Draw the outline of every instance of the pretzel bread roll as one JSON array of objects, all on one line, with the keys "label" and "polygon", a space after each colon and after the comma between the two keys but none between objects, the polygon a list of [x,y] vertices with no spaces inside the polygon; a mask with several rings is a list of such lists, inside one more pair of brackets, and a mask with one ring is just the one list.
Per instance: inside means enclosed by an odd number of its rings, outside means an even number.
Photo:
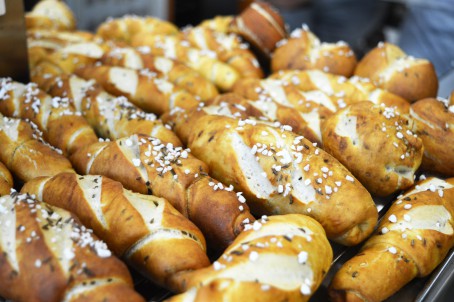
[{"label": "pretzel bread roll", "polygon": [[115,257],[111,255],[104,242],[99,240],[87,229],[79,223],[76,217],[69,212],[32,199],[29,195],[16,193],[0,197],[0,220],[2,228],[0,235],[0,280],[0,296],[16,301],[44,301],[48,302],[67,301],[145,301],[142,297],[134,291],[131,277],[125,265]]},{"label": "pretzel bread roll", "polygon": [[108,19],[98,27],[96,34],[106,40],[110,40],[126,42],[128,45],[137,33],[143,33],[147,35],[173,35],[179,32],[177,27],[171,23],[154,17],[143,17],[131,15],[127,15],[119,18]]},{"label": "pretzel bread roll", "polygon": [[200,98],[202,102],[218,95],[218,91],[215,85],[205,78],[198,72],[178,61],[161,56],[156,56],[152,55],[145,49],[138,50],[128,47],[116,47],[105,53],[100,62],[106,65],[125,67],[138,70],[147,69],[155,73],[160,77],[167,78],[170,82],[183,88],[189,92]]},{"label": "pretzel bread roll", "polygon": [[176,107],[183,108],[189,108],[198,104],[198,100],[192,94],[168,81],[164,78],[159,78],[153,73],[147,70],[140,71],[127,68],[106,66],[101,65],[82,68],[76,71],[76,75],[86,79],[93,79],[103,87],[108,92],[117,96],[122,95],[126,96],[129,100],[137,106],[146,111],[160,115]]},{"label": "pretzel bread roll", "polygon": [[398,112],[403,113],[409,113],[410,103],[406,100],[385,90],[378,88],[374,85],[366,78],[353,77],[348,79],[346,77],[332,74],[317,70],[284,70],[273,74],[269,77],[273,79],[278,79],[293,85],[303,91],[310,91],[317,90],[321,91],[330,97],[335,103],[339,109],[345,108],[347,105],[361,101],[368,100],[378,105],[383,104],[387,107],[395,107]]},{"label": "pretzel bread roll", "polygon": [[76,20],[74,14],[70,8],[63,1],[55,0],[42,0],[37,3],[30,12],[26,13],[25,18],[25,22],[27,30],[37,28],[49,29],[66,30],[74,30],[76,27]]},{"label": "pretzel bread roll", "polygon": [[295,69],[303,70],[310,69],[316,69],[342,76],[349,77],[353,74],[357,62],[356,57],[348,44],[342,41],[335,43],[322,43],[305,25],[301,28],[295,29],[290,35],[288,39],[281,40],[277,45],[272,57],[271,64],[271,69],[274,73],[280,70]]},{"label": "pretzel bread roll", "polygon": [[76,110],[82,114],[101,137],[112,139],[116,139],[135,134],[142,134],[149,135],[179,147],[181,143],[177,136],[169,129],[153,114],[145,112],[131,103],[124,96],[114,97],[106,92],[97,84],[93,80],[87,81],[74,75],[70,75],[54,76],[47,75],[34,78],[41,89],[54,96],[65,97],[75,106]]},{"label": "pretzel bread roll", "polygon": [[229,32],[233,32],[241,36],[254,47],[256,51],[268,58],[270,57],[276,46],[277,42],[285,38],[287,34],[283,17],[268,3],[261,1],[254,1],[236,17],[232,21],[229,26]]},{"label": "pretzel bread roll", "polygon": [[444,99],[427,98],[418,101],[412,104],[410,112],[410,116],[413,122],[413,130],[423,142],[424,148],[424,154],[421,166],[422,170],[438,173],[449,177],[454,176],[454,104]]},{"label": "pretzel bread roll", "polygon": [[445,180],[434,178],[428,178],[407,192],[392,205],[382,220],[375,235],[367,241],[358,254],[345,263],[335,275],[330,286],[330,294],[332,301],[383,301],[399,290],[414,278],[427,276],[440,264],[454,244],[453,218],[454,212],[454,178]]},{"label": "pretzel bread roll", "polygon": [[11,172],[22,181],[27,181],[40,176],[51,176],[63,172],[74,172],[68,159],[62,155],[60,150],[54,148],[45,142],[41,137],[39,132],[28,123],[19,119],[7,118],[0,114],[0,159]]},{"label": "pretzel bread roll", "polygon": [[245,300],[268,301],[308,301],[310,297],[317,289],[330,267],[333,255],[332,249],[320,224],[306,215],[289,214],[266,217],[246,226],[246,230],[240,234],[224,253],[212,266],[182,275],[182,283],[188,290],[183,294],[170,299],[168,301],[234,301]]},{"label": "pretzel bread roll", "polygon": [[412,102],[425,98],[436,97],[438,89],[438,79],[434,67],[430,61],[413,57],[408,55],[397,46],[389,43],[379,43],[377,47],[368,52],[361,60],[358,64],[355,70],[355,75],[368,78],[377,86],[400,96]]},{"label": "pretzel bread roll", "polygon": [[233,192],[233,187],[224,185],[208,176],[208,170],[206,164],[194,157],[189,150],[163,143],[157,139],[142,135],[135,135],[110,142],[102,142],[90,145],[72,155],[71,160],[79,174],[89,174],[102,175],[121,182],[126,188],[144,194],[150,194],[167,199],[177,210],[199,227],[206,239],[210,248],[215,249],[224,249],[243,230],[243,220],[254,220],[241,194]]},{"label": "pretzel bread roll", "polygon": [[170,205],[167,200],[150,195],[144,195],[125,190],[121,184],[105,177],[92,175],[80,176],[73,173],[62,173],[52,177],[38,178],[26,183],[20,191],[34,195],[52,205],[60,207],[74,213],[84,225],[94,230],[95,234],[107,243],[114,253],[158,284],[173,290],[169,281],[173,274],[183,271],[202,268],[210,264],[206,252],[205,239],[198,228]]},{"label": "pretzel bread roll", "polygon": [[211,175],[239,191],[243,192],[253,213],[259,215],[298,213],[309,215],[322,224],[326,231],[328,238],[345,245],[353,245],[362,241],[373,231],[377,218],[377,211],[370,195],[364,187],[352,176],[350,172],[333,157],[319,148],[314,147],[310,141],[289,131],[285,131],[286,127],[278,128],[258,123],[251,120],[237,120],[228,117],[212,115],[196,116],[189,115],[189,120],[184,119],[184,114],[174,114],[174,124],[185,123],[192,124],[192,131],[187,144],[193,154],[202,160],[210,167]]},{"label": "pretzel bread roll", "polygon": [[167,58],[180,61],[201,74],[208,80],[215,84],[221,91],[229,91],[237,80],[240,78],[240,74],[232,67],[219,60],[213,51],[204,51],[191,46],[189,42],[183,40],[175,36],[151,35],[147,35],[144,33],[136,35],[130,45],[137,47],[140,51],[144,51],[152,54],[156,56],[163,56]]},{"label": "pretzel bread roll", "polygon": [[[321,144],[322,140],[321,135],[321,128],[325,119],[337,110],[337,105],[331,98],[322,92],[316,90],[304,92],[299,89],[288,82],[274,79],[266,79],[262,80],[254,79],[245,79],[238,81],[234,88],[233,92],[253,101],[265,103],[265,110],[270,106],[281,108],[286,107],[293,108],[299,112],[297,128],[304,129],[303,135],[312,141]],[[272,118],[274,117],[270,107],[267,114]],[[282,120],[277,120],[285,125],[286,120],[282,115]],[[291,126],[296,123],[296,119]]]},{"label": "pretzel bread roll", "polygon": [[413,185],[415,173],[421,164],[424,148],[421,139],[411,131],[408,120],[396,113],[392,108],[376,105],[368,101],[363,101],[351,105],[329,117],[324,124],[323,133],[324,150],[339,160],[374,196],[387,196],[397,191],[406,189]]},{"label": "pretzel bread roll", "polygon": [[229,31],[230,24],[233,22],[234,16],[215,16],[214,18],[210,19],[203,20],[198,26],[208,28],[217,32],[226,33],[230,32]]},{"label": "pretzel bread roll", "polygon": [[10,172],[4,164],[0,161],[0,196],[9,194],[11,190],[13,187],[13,178]]},{"label": "pretzel bread roll", "polygon": [[60,149],[65,154],[70,154],[81,147],[96,142],[98,138],[86,120],[79,114],[76,111],[72,104],[65,98],[53,98],[38,88],[35,83],[24,84],[12,81],[10,78],[2,78],[0,81],[0,112],[7,116],[16,117],[27,119],[35,124],[43,133],[44,139],[52,145]]},{"label": "pretzel bread roll", "polygon": [[188,27],[183,30],[184,37],[193,45],[203,50],[209,50],[214,51],[219,59],[223,62],[231,66],[237,70],[242,78],[263,78],[264,74],[255,55],[248,49],[248,45],[242,43],[239,36],[233,33],[227,34],[220,33],[206,27],[199,26],[195,27]]}]

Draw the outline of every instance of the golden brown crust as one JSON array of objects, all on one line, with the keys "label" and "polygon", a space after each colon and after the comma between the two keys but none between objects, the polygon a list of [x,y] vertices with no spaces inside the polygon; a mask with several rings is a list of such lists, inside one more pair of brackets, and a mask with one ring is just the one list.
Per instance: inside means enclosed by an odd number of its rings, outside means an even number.
[{"label": "golden brown crust", "polygon": [[234,18],[234,16],[217,16],[211,19],[207,19],[201,22],[198,26],[206,27],[215,31],[223,33],[228,33],[229,27],[232,22]]},{"label": "golden brown crust", "polygon": [[9,194],[11,189],[12,187],[13,189],[13,178],[11,174],[4,164],[0,161],[0,196]]},{"label": "golden brown crust", "polygon": [[395,45],[388,43],[381,43],[364,56],[355,69],[355,75],[368,78],[376,85],[400,96],[412,102],[425,98],[436,97],[438,88],[438,79],[432,63],[424,59],[416,59],[408,55]]},{"label": "golden brown crust", "polygon": [[351,105],[337,112],[326,120],[322,131],[324,150],[331,154],[350,170],[355,177],[366,187],[371,194],[379,196],[388,196],[397,191],[406,189],[413,184],[415,173],[421,163],[424,149],[421,139],[411,132],[407,119],[400,115],[391,108],[383,107],[368,101],[363,101]]},{"label": "golden brown crust", "polygon": [[73,13],[69,7],[62,1],[52,0],[44,0],[37,3],[30,12],[26,14],[25,19],[27,29],[34,29],[38,28],[47,29],[70,30],[74,30],[76,27],[76,22],[75,17]]},{"label": "golden brown crust", "polygon": [[358,255],[347,261],[335,275],[330,286],[330,292],[334,301],[382,301],[396,292],[415,277],[424,277],[431,273],[454,245],[453,219],[454,211],[454,179],[443,180],[434,178],[430,178],[420,182],[412,189],[408,191],[392,205],[382,220],[375,235],[367,241]]},{"label": "golden brown crust", "polygon": [[299,69],[297,70],[316,69],[342,76],[349,77],[354,73],[357,61],[352,49],[345,42],[331,43],[321,43],[319,39],[305,27],[296,29],[292,32],[288,40],[283,40],[279,42],[277,47],[273,54],[271,62],[271,70],[275,72],[282,70]]},{"label": "golden brown crust", "polygon": [[449,177],[454,176],[454,105],[450,105],[448,100],[428,98],[420,100],[412,104],[410,114],[413,121],[413,130],[419,137],[422,141],[424,146],[424,156],[422,162],[422,170],[438,173]]}]

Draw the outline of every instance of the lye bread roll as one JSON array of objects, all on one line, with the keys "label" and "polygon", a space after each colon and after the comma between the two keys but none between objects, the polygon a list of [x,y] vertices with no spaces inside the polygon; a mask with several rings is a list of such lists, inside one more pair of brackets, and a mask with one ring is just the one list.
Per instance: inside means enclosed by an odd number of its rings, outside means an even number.
[{"label": "lye bread roll", "polygon": [[180,279],[187,289],[185,293],[172,298],[168,301],[270,301],[307,301],[321,283],[331,264],[333,253],[323,229],[319,223],[305,215],[291,214],[263,217],[252,224],[246,225],[246,230],[240,234],[219,259],[211,266],[182,275]]},{"label": "lye bread roll", "polygon": [[356,67],[354,75],[369,78],[375,85],[398,95],[412,102],[425,98],[432,97],[436,97],[438,88],[438,79],[434,67],[430,61],[413,57],[408,55],[397,46],[389,43],[380,43],[373,49],[363,57]]},{"label": "lye bread roll", "polygon": [[13,186],[13,178],[11,174],[4,164],[0,161],[0,196],[9,194],[11,189]]},{"label": "lye bread roll", "polygon": [[330,286],[330,294],[332,301],[359,301],[370,302],[383,301],[399,290],[414,278],[428,276],[443,260],[449,251],[454,245],[454,178],[444,180],[436,178],[429,178],[422,181],[395,201],[382,220],[375,235],[368,240],[357,255],[345,263],[335,275]]},{"label": "lye bread roll", "polygon": [[353,74],[357,62],[356,57],[348,44],[342,41],[335,43],[323,43],[311,32],[306,25],[301,28],[295,29],[290,35],[290,39],[281,40],[277,45],[272,57],[271,66],[272,71],[276,72],[280,70],[297,69],[299,70],[314,69],[322,70],[334,74],[349,77]]},{"label": "lye bread roll", "polygon": [[449,101],[441,98],[426,98],[413,103],[410,110],[410,115],[413,121],[413,131],[418,134],[424,145],[424,156],[422,162],[422,170],[437,173],[450,177],[454,175],[454,100]]},{"label": "lye bread roll", "polygon": [[368,101],[353,104],[339,111],[325,121],[323,132],[324,149],[348,168],[373,195],[386,196],[409,187],[413,184],[415,173],[421,163],[424,148],[421,139],[412,132],[406,119],[391,107],[378,106]]}]

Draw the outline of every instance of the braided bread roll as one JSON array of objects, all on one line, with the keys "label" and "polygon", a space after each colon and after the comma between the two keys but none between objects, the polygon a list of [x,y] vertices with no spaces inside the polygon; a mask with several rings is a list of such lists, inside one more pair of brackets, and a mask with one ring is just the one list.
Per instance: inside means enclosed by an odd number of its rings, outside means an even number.
[{"label": "braided bread roll", "polygon": [[216,250],[225,248],[243,230],[243,221],[250,221],[254,220],[241,194],[233,192],[233,187],[228,187],[208,176],[208,170],[205,164],[191,155],[190,150],[162,143],[157,139],[142,135],[135,135],[112,142],[101,142],[88,146],[72,155],[71,160],[79,174],[93,174],[106,176],[120,182],[128,189],[145,194],[150,194],[167,199],[177,210],[199,227],[207,240],[209,247]]},{"label": "braided bread roll", "polygon": [[146,70],[139,71],[127,68],[105,66],[101,65],[82,68],[76,71],[76,75],[86,79],[94,79],[108,92],[114,95],[125,95],[132,103],[146,111],[160,115],[177,107],[182,108],[189,108],[195,106],[199,103],[193,95],[163,78],[159,78],[153,73]]},{"label": "braided bread roll", "polygon": [[40,28],[46,29],[69,30],[74,30],[76,27],[76,20],[74,14],[70,8],[62,1],[56,0],[42,0],[37,3],[30,12],[26,13],[25,18],[25,22],[27,30],[31,29]]},{"label": "braided bread roll", "polygon": [[91,234],[91,231],[80,225],[76,217],[64,210],[35,200],[28,195],[15,193],[0,197],[0,220],[1,224],[0,243],[0,296],[17,301],[41,301],[46,302],[69,301],[73,302],[90,301],[130,301],[139,302],[144,300],[139,294],[134,291],[131,277],[125,265],[111,254],[104,243]]},{"label": "braided bread roll", "polygon": [[191,132],[187,146],[191,149],[192,153],[206,163],[214,177],[229,185],[233,185],[236,190],[243,192],[253,213],[259,215],[297,213],[306,214],[314,218],[323,225],[329,238],[341,244],[352,245],[359,243],[372,232],[377,220],[377,211],[370,195],[364,187],[352,176],[350,172],[333,157],[315,146],[309,141],[289,131],[262,124],[249,120],[238,120],[224,116],[208,115],[200,116],[178,112],[173,115],[173,122],[181,127],[191,127]]},{"label": "braided bread roll", "polygon": [[236,301],[245,300],[268,301],[308,301],[310,297],[317,289],[330,267],[333,255],[332,249],[320,224],[308,216],[302,215],[290,214],[265,217],[247,226],[246,230],[239,235],[218,260],[214,262],[212,266],[182,275],[182,283],[188,290],[184,293],[167,301]]},{"label": "braided bread roll", "polygon": [[38,83],[39,87],[51,95],[66,98],[72,103],[78,112],[81,112],[91,126],[95,129],[99,136],[111,139],[115,139],[139,133],[152,136],[179,147],[181,143],[177,136],[169,129],[153,114],[147,113],[137,107],[131,103],[124,97],[115,97],[107,93],[97,84],[93,80],[87,81],[74,75],[67,75],[57,76],[43,75],[32,79]]},{"label": "braided bread roll", "polygon": [[189,92],[200,98],[201,101],[205,101],[218,95],[218,91],[215,85],[202,76],[200,73],[178,61],[164,57],[151,55],[146,49],[141,48],[140,51],[129,47],[116,47],[105,53],[100,61],[105,65],[117,66],[140,70],[147,69],[157,74],[158,77],[167,78],[170,82],[183,88]]},{"label": "braided bread roll", "polygon": [[290,35],[290,39],[281,40],[277,45],[271,60],[271,70],[275,72],[288,69],[298,69],[302,70],[309,69],[317,69],[334,74],[349,77],[353,75],[357,62],[355,55],[349,45],[342,41],[335,43],[322,43],[305,25],[301,28],[295,29]]},{"label": "braided bread roll", "polygon": [[411,131],[408,119],[400,115],[391,108],[376,105],[368,101],[362,101],[346,107],[328,118],[325,122],[322,134],[323,136],[324,150],[340,161],[368,190],[372,194],[378,196],[388,196],[394,193],[408,188],[413,185],[416,171],[419,167],[422,160],[424,149],[422,140]]},{"label": "braided bread roll", "polygon": [[381,222],[375,235],[366,242],[359,254],[345,263],[335,275],[330,286],[330,295],[333,301],[382,301],[388,298],[413,279],[429,275],[441,262],[454,245],[453,217],[454,213],[454,179],[443,180],[436,178],[429,178],[418,184],[398,199],[390,208]]},{"label": "braided bread roll", "polygon": [[170,283],[172,276],[183,271],[203,268],[210,264],[206,252],[205,240],[202,234],[194,225],[171,206],[167,200],[150,195],[143,195],[126,190],[120,183],[101,176],[80,176],[73,173],[62,173],[52,177],[38,178],[28,182],[23,186],[21,192],[32,194],[51,205],[60,207],[74,213],[84,225],[94,230],[95,234],[107,243],[114,253],[155,282],[160,285],[175,290]]},{"label": "braided bread roll", "polygon": [[0,80],[0,90],[3,92],[0,96],[0,112],[7,116],[18,117],[32,121],[43,133],[44,139],[54,146],[60,149],[65,154],[70,154],[82,146],[88,145],[97,141],[97,136],[84,118],[78,114],[72,104],[66,98],[53,98],[39,89],[36,84],[30,83],[26,85],[13,81],[9,78],[4,78]]},{"label": "braided bread roll", "polygon": [[411,105],[410,116],[413,122],[412,130],[416,133],[421,140],[424,146],[424,154],[421,166],[422,170],[441,174],[449,177],[454,176],[454,102],[439,98],[427,98],[415,102]]},{"label": "braided bread roll", "polygon": [[232,67],[217,59],[215,53],[208,51],[203,51],[194,47],[191,47],[190,43],[175,36],[151,35],[144,34],[137,34],[132,41],[131,45],[156,56],[162,56],[179,61],[185,64],[200,73],[207,79],[216,85],[221,91],[229,91],[240,77],[240,74]]},{"label": "braided bread roll", "polygon": [[23,181],[27,181],[40,176],[50,176],[55,175],[61,172],[74,172],[68,159],[62,155],[60,150],[54,148],[45,142],[41,137],[35,125],[33,129],[32,125],[19,119],[7,118],[0,114],[0,162],[3,162],[10,171],[17,177]]},{"label": "braided bread roll", "polygon": [[5,165],[1,162],[0,163],[0,196],[9,194],[11,190],[13,187],[13,178],[10,172]]},{"label": "braided bread roll", "polygon": [[179,32],[177,27],[171,23],[154,17],[142,17],[131,15],[127,15],[119,18],[108,19],[98,27],[96,34],[106,40],[111,40],[130,43],[135,36],[140,33],[143,33],[147,35],[174,35]]},{"label": "braided bread roll", "polygon": [[427,60],[423,59],[419,59],[409,56],[397,46],[389,43],[381,43],[365,55],[358,64],[355,70],[355,75],[368,78],[377,86],[400,96],[412,102],[425,98],[436,97],[438,89],[438,80],[433,64]]}]

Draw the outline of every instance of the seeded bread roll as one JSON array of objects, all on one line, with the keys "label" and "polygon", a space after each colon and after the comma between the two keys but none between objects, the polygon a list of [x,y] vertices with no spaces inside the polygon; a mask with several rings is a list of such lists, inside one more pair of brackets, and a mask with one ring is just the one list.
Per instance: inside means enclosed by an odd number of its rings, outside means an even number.
[{"label": "seeded bread roll", "polygon": [[0,234],[0,297],[17,301],[35,301],[40,302],[75,301],[129,301],[140,302],[145,301],[139,294],[134,291],[131,277],[125,265],[111,254],[104,242],[97,239],[90,230],[81,225],[75,216],[64,210],[33,199],[28,195],[15,193],[0,197],[0,219],[2,232]]},{"label": "seeded bread roll", "polygon": [[438,88],[438,80],[433,64],[427,60],[423,59],[419,59],[409,56],[398,47],[389,43],[381,43],[364,56],[358,64],[355,70],[355,75],[362,77],[368,78],[377,86],[400,96],[412,102],[425,98],[436,97]]},{"label": "seeded bread roll", "polygon": [[322,43],[308,28],[304,27],[296,29],[290,34],[290,39],[281,40],[277,45],[272,57],[271,64],[271,69],[274,73],[280,70],[295,69],[303,70],[310,69],[317,69],[334,74],[349,77],[353,74],[357,61],[352,49],[345,42],[331,43]]},{"label": "seeded bread roll", "polygon": [[10,172],[4,164],[0,161],[0,196],[9,194],[11,190],[13,187],[13,178]]},{"label": "seeded bread roll", "polygon": [[61,172],[74,172],[68,159],[62,155],[60,150],[54,148],[47,143],[42,139],[38,130],[30,124],[19,119],[7,118],[0,114],[0,162],[3,162],[8,169],[18,178],[24,182],[40,176],[50,176],[55,175]]},{"label": "seeded bread roll", "polygon": [[53,177],[37,178],[26,183],[20,192],[34,194],[40,200],[45,200],[48,204],[60,207],[74,213],[85,226],[93,229],[95,234],[107,243],[114,253],[156,283],[171,290],[178,290],[175,286],[171,284],[172,277],[180,272],[202,268],[210,264],[206,252],[205,240],[200,230],[169,204],[167,200],[150,195],[144,195],[125,190],[121,184],[105,177],[93,175],[80,176],[73,173],[61,173]]},{"label": "seeded bread roll", "polygon": [[424,149],[421,139],[412,132],[407,119],[397,113],[391,108],[376,105],[368,101],[363,101],[351,105],[339,111],[325,121],[323,132],[324,149],[340,161],[374,196],[387,196],[397,191],[406,189],[413,184],[415,173],[421,163]]},{"label": "seeded bread roll", "polygon": [[410,114],[413,121],[413,130],[419,137],[422,141],[424,146],[424,154],[422,162],[422,170],[441,174],[449,177],[454,176],[454,103],[444,99],[427,98],[418,101],[412,104]]},{"label": "seeded bread roll", "polygon": [[168,301],[252,301],[307,301],[321,283],[331,264],[333,253],[323,229],[319,223],[305,215],[291,214],[265,217],[247,226],[246,230],[240,234],[224,253],[212,266],[182,275],[181,280],[187,290],[184,294],[172,298]]},{"label": "seeded bread roll", "polygon": [[297,213],[309,215],[322,224],[326,231],[328,238],[342,244],[353,245],[362,241],[372,232],[377,220],[377,211],[369,193],[336,159],[314,145],[306,139],[282,128],[273,127],[249,120],[238,120],[224,116],[212,115],[197,115],[190,112],[176,112],[172,117],[172,121],[179,127],[189,127],[191,131],[187,145],[195,156],[201,159],[210,167],[211,175],[227,184],[244,193],[253,213],[257,215],[267,215]]},{"label": "seeded bread roll", "polygon": [[232,186],[227,186],[208,176],[208,170],[206,164],[194,157],[189,150],[163,143],[157,139],[142,135],[135,135],[110,142],[100,142],[86,147],[71,156],[71,160],[79,174],[92,174],[106,176],[120,182],[128,189],[145,194],[150,194],[167,199],[177,210],[196,224],[203,233],[208,242],[208,246],[214,250],[223,250],[243,229],[243,221],[254,221],[241,193],[235,193]]},{"label": "seeded bread roll", "polygon": [[52,145],[58,148],[65,154],[70,154],[81,147],[96,142],[98,138],[86,120],[77,112],[72,104],[66,98],[53,98],[39,89],[35,83],[30,83],[26,85],[13,81],[9,78],[1,78],[0,83],[0,112],[7,116],[27,119],[35,124],[43,133],[44,139]]},{"label": "seeded bread roll", "polygon": [[27,29],[41,28],[46,29],[73,30],[76,28],[76,22],[74,14],[71,10],[63,1],[55,0],[42,0],[37,3],[30,12],[25,15],[25,21]]},{"label": "seeded bread roll", "polygon": [[360,252],[341,267],[332,280],[329,291],[332,301],[363,301],[372,302],[385,300],[399,290],[414,278],[427,276],[440,264],[454,244],[454,178],[446,179],[430,178],[421,182],[398,199],[391,207],[382,220],[375,235],[367,241]]}]

